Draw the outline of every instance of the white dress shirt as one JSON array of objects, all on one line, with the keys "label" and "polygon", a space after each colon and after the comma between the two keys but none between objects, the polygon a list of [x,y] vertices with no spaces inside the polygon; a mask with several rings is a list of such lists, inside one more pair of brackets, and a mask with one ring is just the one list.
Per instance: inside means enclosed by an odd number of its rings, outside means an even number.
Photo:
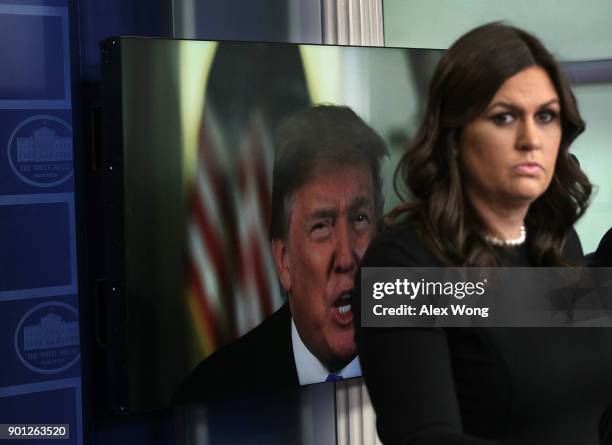
[{"label": "white dress shirt", "polygon": [[[327,378],[330,372],[310,351],[305,345],[300,337],[292,317],[291,322],[291,331],[293,351],[300,385],[324,382]],[[334,374],[340,376],[344,379],[361,376],[361,370],[359,358],[355,357],[349,364],[340,370],[333,373]]]}]

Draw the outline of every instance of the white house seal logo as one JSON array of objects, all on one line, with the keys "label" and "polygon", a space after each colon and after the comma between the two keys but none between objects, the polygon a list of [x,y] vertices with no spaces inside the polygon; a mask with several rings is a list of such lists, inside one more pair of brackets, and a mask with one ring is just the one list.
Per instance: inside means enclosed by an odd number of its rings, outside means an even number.
[{"label": "white house seal logo", "polygon": [[72,129],[70,125],[58,117],[47,115],[37,115],[29,118],[20,123],[13,131],[8,141],[7,154],[12,169],[21,180],[30,185],[38,187],[51,187],[61,184],[72,176],[73,172]]},{"label": "white house seal logo", "polygon": [[30,370],[44,374],[53,374],[61,372],[71,367],[80,358],[79,341],[79,331],[78,314],[74,307],[61,302],[46,302],[38,305],[29,310],[21,319],[15,332],[14,343],[17,355],[22,363]]}]

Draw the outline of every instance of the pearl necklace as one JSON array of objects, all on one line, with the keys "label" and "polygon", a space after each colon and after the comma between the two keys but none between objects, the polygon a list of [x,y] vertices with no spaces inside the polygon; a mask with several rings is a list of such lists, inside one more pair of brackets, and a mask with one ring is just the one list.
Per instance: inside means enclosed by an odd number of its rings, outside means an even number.
[{"label": "pearl necklace", "polygon": [[526,239],[526,229],[523,223],[521,226],[520,233],[519,237],[514,239],[501,239],[494,236],[489,235],[485,235],[485,240],[489,243],[495,246],[500,246],[509,247],[516,246],[520,245],[524,243]]}]

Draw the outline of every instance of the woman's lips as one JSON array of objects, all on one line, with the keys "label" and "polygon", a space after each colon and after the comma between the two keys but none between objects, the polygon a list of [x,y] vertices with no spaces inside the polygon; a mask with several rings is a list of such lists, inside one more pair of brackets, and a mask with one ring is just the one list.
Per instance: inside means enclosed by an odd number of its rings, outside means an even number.
[{"label": "woman's lips", "polygon": [[539,174],[544,170],[540,164],[527,162],[528,163],[522,163],[515,166],[515,171],[522,175],[533,176]]}]

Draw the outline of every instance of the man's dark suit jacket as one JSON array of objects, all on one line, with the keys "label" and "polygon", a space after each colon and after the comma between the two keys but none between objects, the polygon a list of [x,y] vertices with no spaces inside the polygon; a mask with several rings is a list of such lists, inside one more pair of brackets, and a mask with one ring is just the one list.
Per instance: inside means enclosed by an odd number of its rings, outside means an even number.
[{"label": "man's dark suit jacket", "polygon": [[176,403],[181,404],[202,402],[287,387],[299,387],[299,381],[294,358],[291,335],[291,315],[289,304],[285,303],[282,307],[255,328],[234,342],[211,355],[196,367],[181,386],[175,398]]}]

